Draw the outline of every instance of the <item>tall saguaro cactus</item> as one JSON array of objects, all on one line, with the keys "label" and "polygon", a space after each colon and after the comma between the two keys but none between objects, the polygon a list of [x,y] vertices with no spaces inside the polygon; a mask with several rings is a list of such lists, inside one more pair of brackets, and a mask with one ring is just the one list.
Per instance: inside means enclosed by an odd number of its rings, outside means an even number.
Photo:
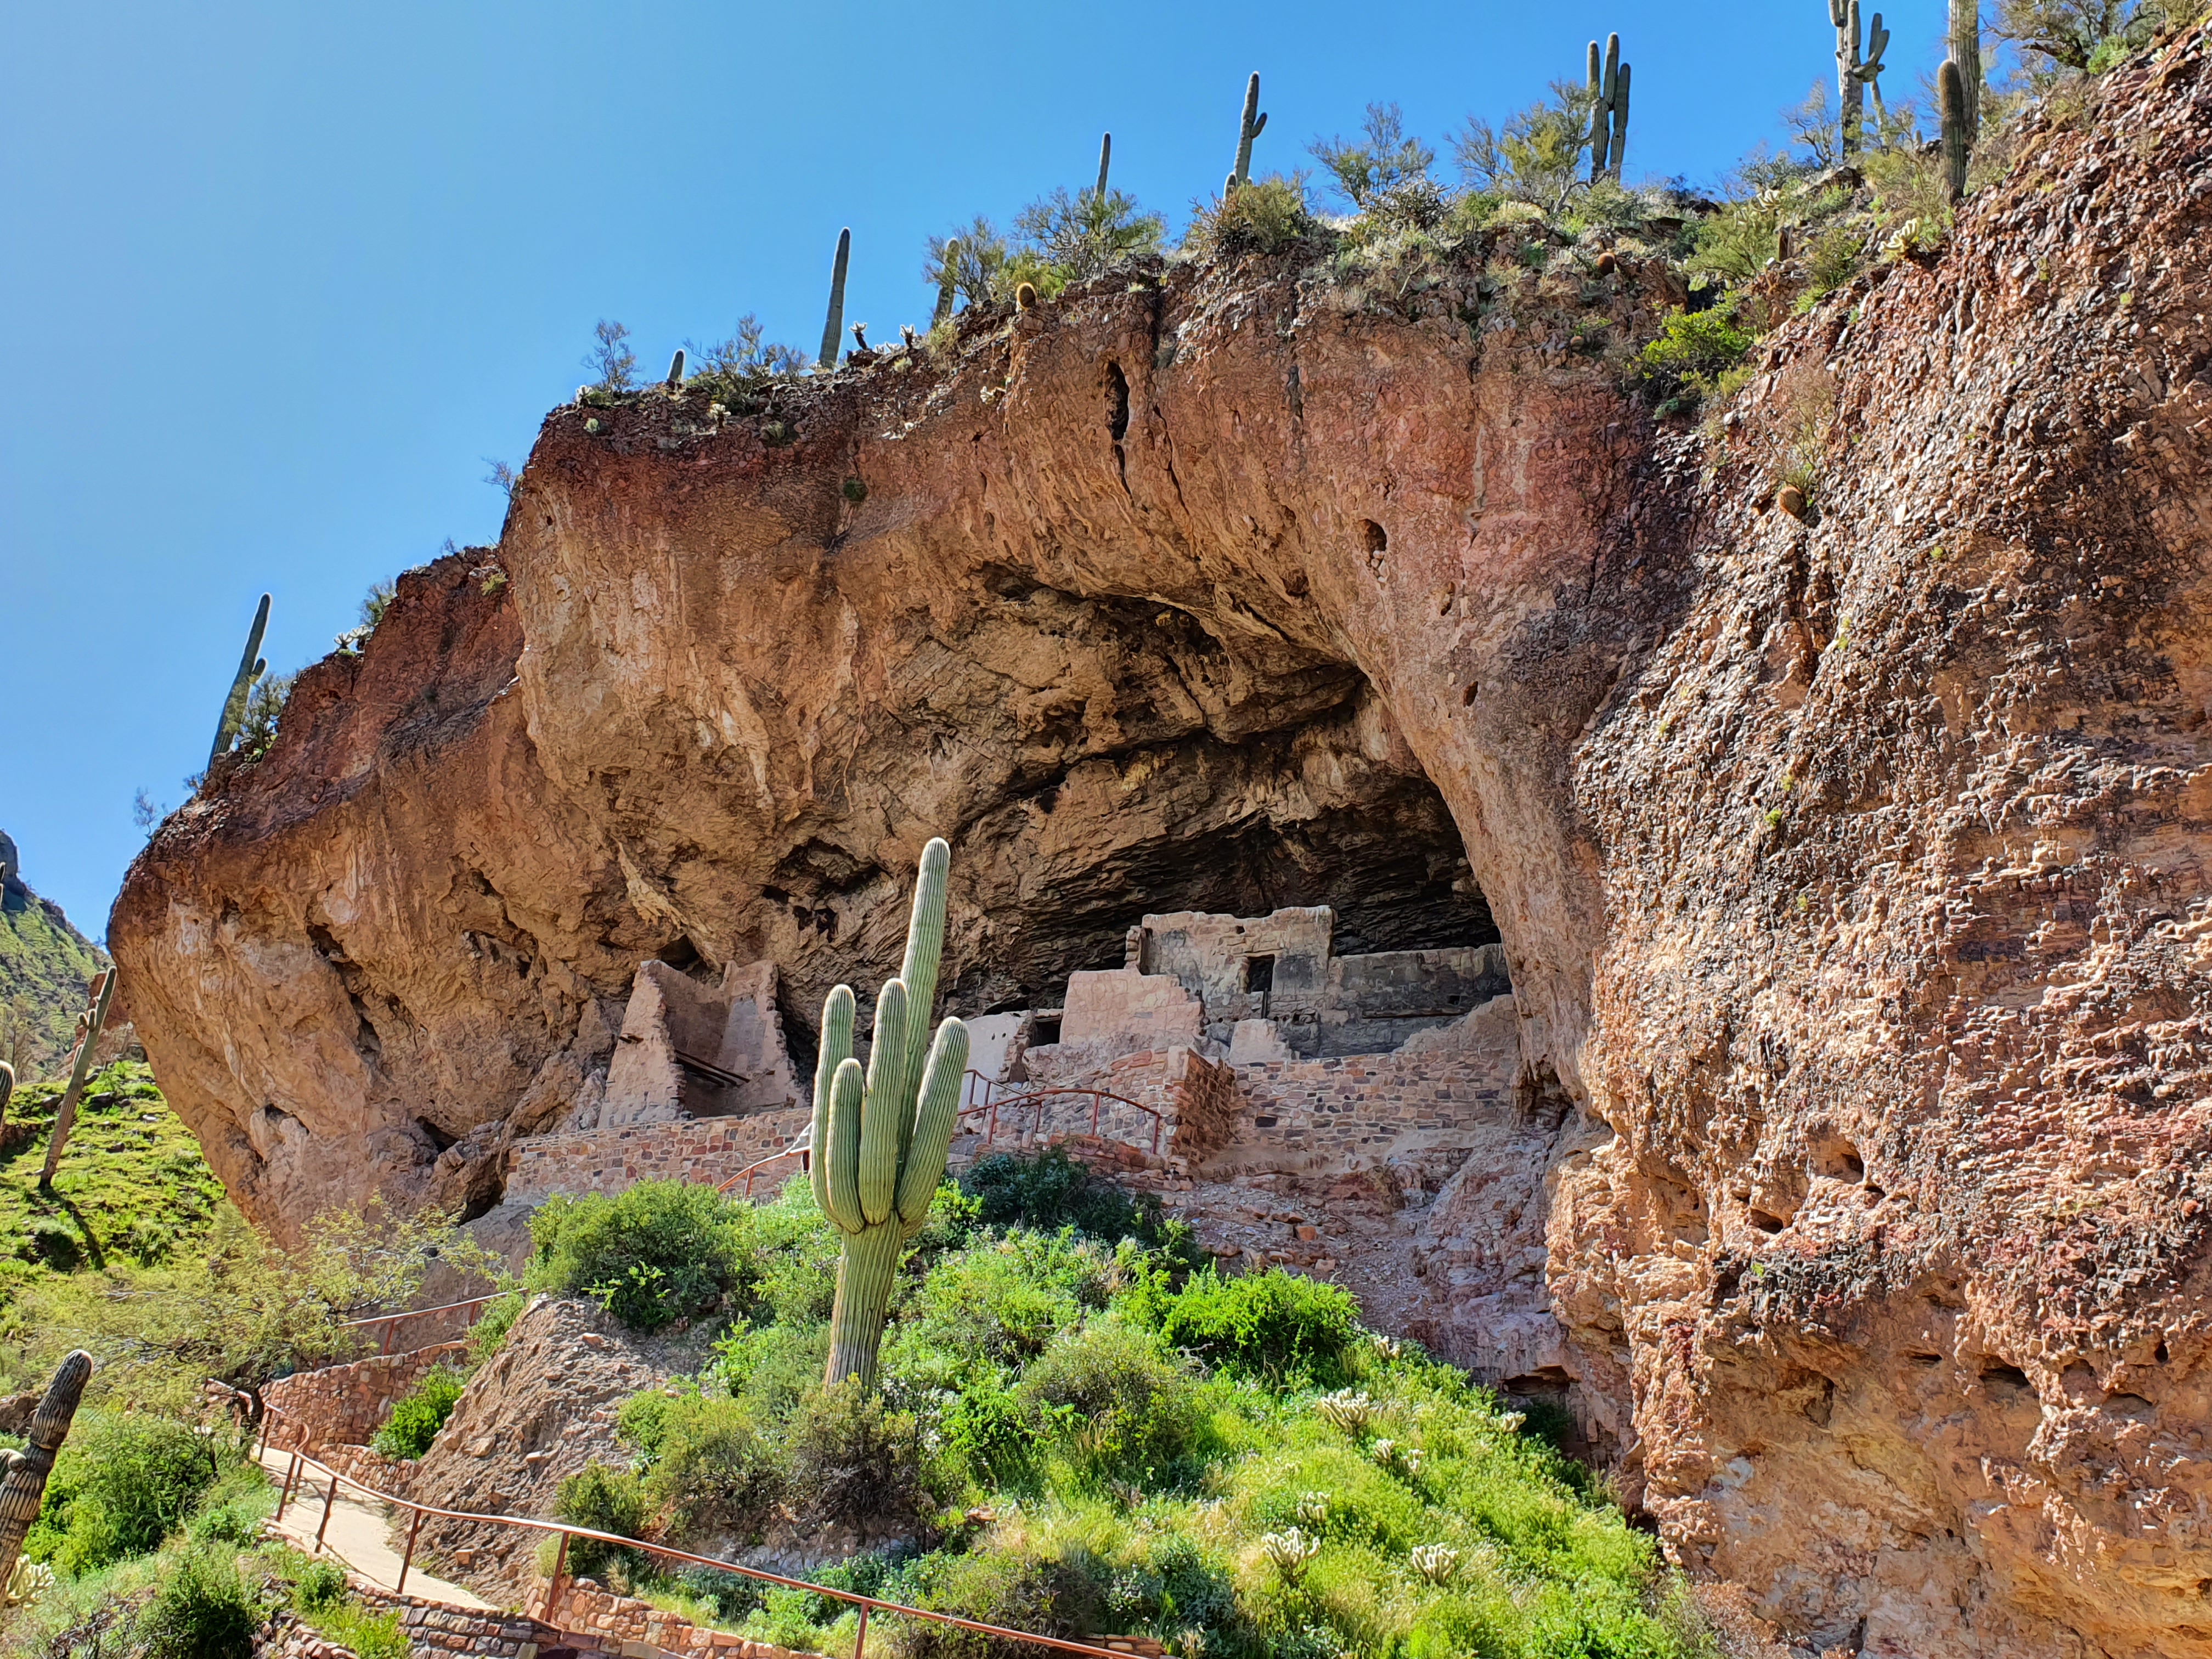
[{"label": "tall saguaro cactus", "polygon": [[1956,58],[1947,58],[1941,66],[1938,77],[1942,152],[1949,198],[1955,204],[1965,196],[1972,139],[1964,75]]},{"label": "tall saguaro cactus", "polygon": [[1630,65],[1620,62],[1620,37],[1615,33],[1609,34],[1601,57],[1597,42],[1589,43],[1587,73],[1592,106],[1592,122],[1589,143],[1591,154],[1590,183],[1609,175],[1617,181],[1622,174],[1628,120],[1631,75]]},{"label": "tall saguaro cactus", "polygon": [[1102,135],[1097,179],[1095,191],[1095,200],[1103,206],[1107,198],[1111,145],[1111,134],[1108,132]]},{"label": "tall saguaro cactus", "polygon": [[945,245],[938,299],[933,319],[933,328],[952,317],[958,289],[961,243],[957,238],[948,238]]},{"label": "tall saguaro cactus", "polygon": [[970,1041],[963,1023],[948,1016],[924,1054],[943,945],[950,848],[942,839],[932,839],[922,854],[902,973],[881,988],[866,1074],[852,1052],[856,1001],[849,986],[836,986],[825,1006],[813,1107],[811,1177],[816,1200],[843,1237],[825,1384],[855,1376],[872,1382],[900,1250],[921,1228],[941,1178],[956,1121]]},{"label": "tall saguaro cactus", "polygon": [[89,1074],[93,1055],[113,995],[118,971],[112,967],[97,973],[89,988],[89,1001],[79,1017],[77,1045],[70,1078],[58,1109],[40,1182],[41,1188],[49,1188],[74,1124],[78,1101]]},{"label": "tall saguaro cactus", "polygon": [[266,672],[266,661],[258,655],[270,613],[271,597],[266,592],[261,598],[233,684],[224,702],[209,760],[210,769],[230,747],[243,723],[253,684]]},{"label": "tall saguaro cactus", "polygon": [[835,370],[842,336],[844,301],[851,240],[850,228],[842,229],[835,258],[830,303],[817,366],[824,370]]},{"label": "tall saguaro cactus", "polygon": [[1249,76],[1240,122],[1240,135],[1234,168],[1230,175],[1230,188],[1238,187],[1249,183],[1252,145],[1264,127],[1268,117],[1259,110],[1260,76],[1255,70]]},{"label": "tall saguaro cactus", "polygon": [[1948,57],[1959,65],[1962,95],[1961,114],[1966,142],[1970,147],[1978,139],[1979,95],[1983,80],[1978,0],[1948,0]]},{"label": "tall saguaro cactus", "polygon": [[0,1453],[0,1584],[5,1584],[13,1573],[24,1538],[40,1510],[46,1484],[94,1367],[90,1354],[79,1349],[67,1355],[58,1369],[31,1420],[24,1451]]}]

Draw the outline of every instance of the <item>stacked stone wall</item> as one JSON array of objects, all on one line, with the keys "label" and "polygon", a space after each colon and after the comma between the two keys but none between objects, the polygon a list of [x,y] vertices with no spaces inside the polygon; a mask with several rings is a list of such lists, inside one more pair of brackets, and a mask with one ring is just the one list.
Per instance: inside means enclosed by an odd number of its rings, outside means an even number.
[{"label": "stacked stone wall", "polygon": [[271,1445],[303,1451],[325,1460],[339,1447],[364,1447],[386,1419],[392,1403],[410,1390],[441,1360],[457,1358],[465,1347],[465,1342],[449,1341],[402,1353],[379,1356],[281,1378],[264,1389],[264,1401],[280,1414],[270,1434]]},{"label": "stacked stone wall", "polygon": [[[513,1148],[506,1195],[509,1202],[536,1203],[553,1194],[619,1193],[641,1179],[669,1178],[717,1184],[763,1158],[803,1143],[810,1127],[811,1107],[793,1107],[732,1116],[591,1130],[518,1141]],[[775,1166],[762,1173],[771,1191],[799,1167],[794,1158],[788,1167]]]}]

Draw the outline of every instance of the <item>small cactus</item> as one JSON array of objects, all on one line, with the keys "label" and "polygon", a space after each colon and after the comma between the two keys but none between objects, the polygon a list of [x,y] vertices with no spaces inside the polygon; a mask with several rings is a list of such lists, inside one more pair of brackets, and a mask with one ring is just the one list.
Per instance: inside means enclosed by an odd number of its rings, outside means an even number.
[{"label": "small cactus", "polygon": [[1249,76],[1240,123],[1240,136],[1236,154],[1236,161],[1224,190],[1224,196],[1250,180],[1250,162],[1253,143],[1264,128],[1268,117],[1258,109],[1260,93],[1260,75],[1255,71]]},{"label": "small cactus", "polygon": [[265,592],[261,599],[231,688],[223,705],[209,762],[210,769],[231,747],[243,722],[253,684],[266,671],[266,661],[258,655],[270,613],[271,597]]},{"label": "small cactus", "polygon": [[46,1482],[94,1367],[90,1354],[76,1349],[62,1361],[33,1414],[22,1451],[0,1453],[0,1583],[12,1583],[21,1547],[31,1525],[39,1514]]},{"label": "small cactus", "polygon": [[920,337],[911,325],[902,324],[900,327],[902,347],[908,351],[915,349],[920,343]]},{"label": "small cactus", "polygon": [[1262,1553],[1286,1583],[1295,1585],[1303,1578],[1308,1565],[1322,1547],[1322,1540],[1294,1526],[1281,1532],[1264,1534],[1260,1541]]},{"label": "small cactus", "polygon": [[108,1012],[118,975],[112,966],[96,974],[89,988],[88,1006],[80,1013],[77,1027],[77,1042],[70,1078],[58,1109],[39,1184],[42,1189],[49,1189],[71,1131],[78,1102],[89,1074],[94,1052]]},{"label": "small cactus", "polygon": [[932,323],[933,329],[951,318],[957,294],[959,262],[961,245],[957,239],[948,239],[945,246],[938,300]]},{"label": "small cactus", "polygon": [[1367,1393],[1341,1389],[1319,1398],[1313,1403],[1316,1412],[1339,1431],[1356,1438],[1371,1424],[1374,1416],[1373,1403]]},{"label": "small cactus", "polygon": [[1601,58],[1598,42],[1591,41],[1588,46],[1587,73],[1592,106],[1592,124],[1588,142],[1591,155],[1591,184],[1607,175],[1618,181],[1621,176],[1628,121],[1631,74],[1630,66],[1620,61],[1620,44],[1619,33],[1609,34]]},{"label": "small cactus", "polygon": [[1942,130],[1942,147],[1950,199],[1955,204],[1965,196],[1971,141],[1967,101],[1962,70],[1955,58],[1946,58],[1938,73]]},{"label": "small cactus", "polygon": [[862,353],[869,350],[865,332],[867,325],[864,322],[855,322],[849,326],[856,343],[856,349]]},{"label": "small cactus", "polygon": [[836,366],[840,339],[843,331],[842,318],[851,242],[851,232],[848,228],[841,231],[835,258],[829,307],[817,366],[823,371],[834,371]]},{"label": "small cactus", "polygon": [[680,347],[675,350],[665,382],[666,389],[672,392],[680,392],[684,383],[686,362],[686,352]]},{"label": "small cactus", "polygon": [[1409,1553],[1409,1559],[1416,1572],[1427,1583],[1440,1586],[1449,1583],[1455,1576],[1459,1564],[1458,1552],[1445,1545],[1437,1543],[1417,1547]]},{"label": "small cactus", "polygon": [[1329,1510],[1328,1494],[1320,1492],[1310,1491],[1303,1493],[1294,1510],[1296,1519],[1303,1526],[1310,1526],[1318,1533],[1325,1528]]},{"label": "small cactus", "polygon": [[825,1003],[815,1091],[811,1172],[816,1201],[843,1237],[825,1385],[855,1376],[872,1382],[900,1250],[921,1226],[944,1173],[968,1057],[969,1033],[960,1019],[947,1017],[925,1054],[929,1013],[934,1002],[945,925],[949,847],[933,838],[922,853],[902,969],[880,992],[866,1073],[852,1054],[856,1000],[849,986],[836,986]]}]

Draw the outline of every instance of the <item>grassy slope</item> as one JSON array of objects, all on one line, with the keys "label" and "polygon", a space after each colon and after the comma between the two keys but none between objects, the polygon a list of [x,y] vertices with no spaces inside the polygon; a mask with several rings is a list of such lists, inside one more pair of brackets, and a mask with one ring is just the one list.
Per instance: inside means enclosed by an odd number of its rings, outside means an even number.
[{"label": "grassy slope", "polygon": [[18,886],[0,892],[0,1009],[26,1008],[34,1029],[32,1058],[34,1073],[58,1064],[70,1050],[76,1015],[83,1006],[87,985],[106,959],[68,921],[59,908]]},{"label": "grassy slope", "polygon": [[37,1185],[53,1116],[65,1079],[20,1089],[8,1112],[9,1128],[0,1139],[0,1300],[36,1274],[111,1264],[151,1264],[207,1231],[222,1194],[193,1137],[167,1105],[143,1062],[118,1061],[93,1073],[52,1192],[41,1192]]}]

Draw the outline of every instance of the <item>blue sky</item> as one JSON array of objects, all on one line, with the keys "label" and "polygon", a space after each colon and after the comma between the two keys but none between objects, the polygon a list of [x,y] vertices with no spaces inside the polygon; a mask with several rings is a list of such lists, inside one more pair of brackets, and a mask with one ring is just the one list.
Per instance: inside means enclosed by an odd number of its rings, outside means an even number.
[{"label": "blue sky", "polygon": [[[869,4],[231,4],[15,3],[0,70],[1,314],[10,318],[17,392],[0,429],[0,699],[10,729],[0,823],[21,844],[25,877],[95,938],[141,833],[131,822],[136,789],[173,806],[201,764],[258,593],[276,595],[265,654],[283,672],[323,655],[372,581],[497,532],[504,499],[483,481],[487,456],[521,465],[544,412],[573,393],[596,320],[622,319],[654,372],[683,339],[720,337],[747,311],[788,343],[817,343],[836,232],[854,232],[848,316],[889,337],[930,306],[919,274],[926,235],[1093,176],[1099,132],[1114,132],[1114,180],[1180,226],[1191,200],[1229,170],[1244,76],[1259,70],[1269,119],[1255,169],[1297,165],[1313,136],[1353,131],[1368,100],[1400,101],[1409,128],[1438,144],[1472,112],[1498,119],[1581,68],[1587,40],[1618,29],[1635,70],[1629,173],[1712,179],[1760,138],[1832,64],[1826,0],[1360,5],[1126,3],[1105,11],[1026,3],[909,9]],[[1890,7],[1893,98],[1941,58],[1941,0]]]}]

